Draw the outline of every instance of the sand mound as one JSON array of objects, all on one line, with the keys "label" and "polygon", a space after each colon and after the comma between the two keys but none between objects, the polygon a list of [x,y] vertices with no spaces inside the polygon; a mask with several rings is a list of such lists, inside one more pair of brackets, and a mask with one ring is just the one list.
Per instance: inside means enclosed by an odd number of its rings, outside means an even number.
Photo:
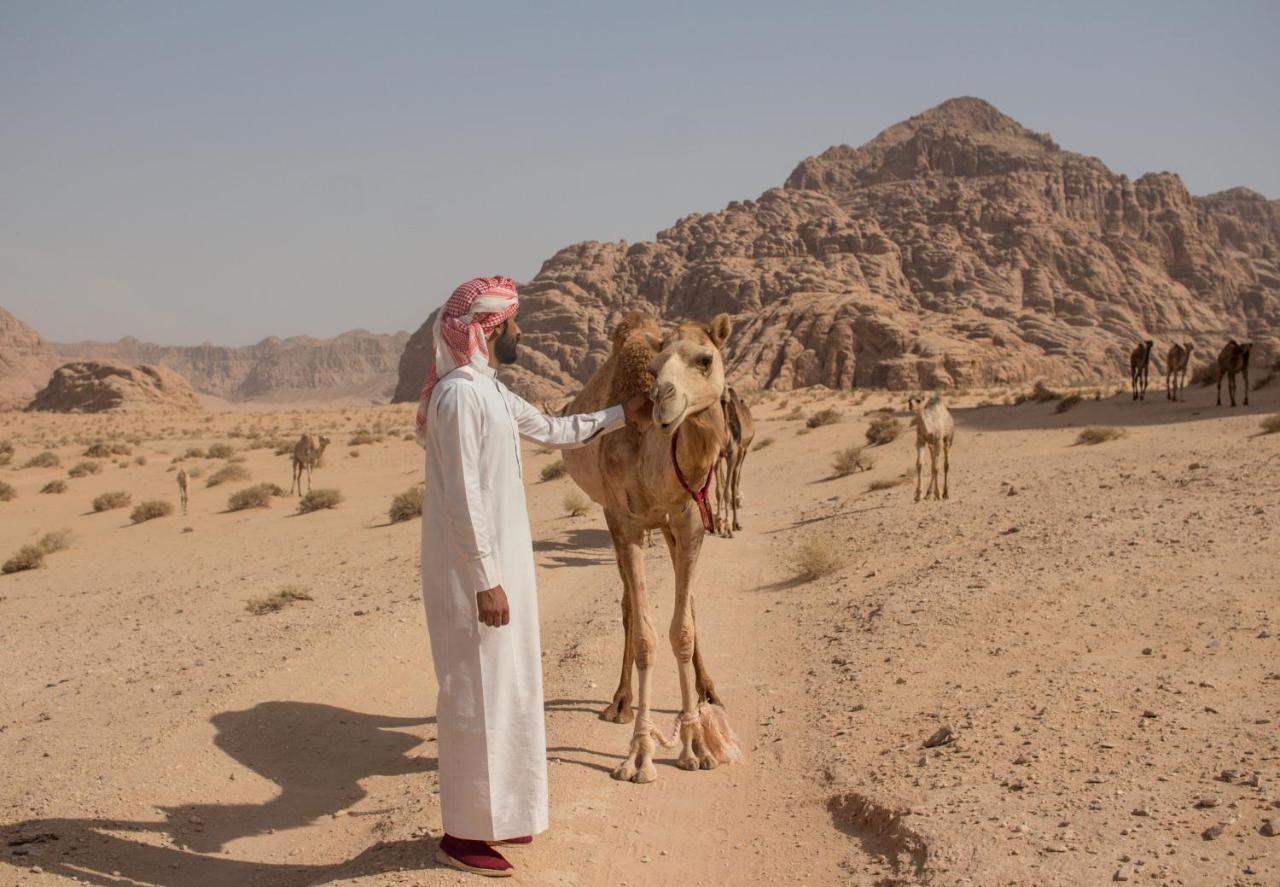
[{"label": "sand mound", "polygon": [[30,411],[93,413],[113,411],[134,412],[199,412],[200,405],[190,386],[183,377],[166,368],[149,365],[130,366],[105,362],[77,362],[64,365],[54,371],[46,387],[37,393],[26,409]]}]

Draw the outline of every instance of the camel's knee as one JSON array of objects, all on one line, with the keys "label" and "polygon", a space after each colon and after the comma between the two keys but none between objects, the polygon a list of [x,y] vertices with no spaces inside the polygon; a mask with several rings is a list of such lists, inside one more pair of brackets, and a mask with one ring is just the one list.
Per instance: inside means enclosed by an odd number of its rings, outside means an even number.
[{"label": "camel's knee", "polygon": [[636,667],[642,670],[649,668],[652,664],[656,651],[657,639],[654,633],[647,627],[634,638],[634,658]]},{"label": "camel's knee", "polygon": [[669,638],[673,652],[678,662],[683,663],[693,661],[696,644],[693,626],[680,623],[673,623],[669,633]]}]

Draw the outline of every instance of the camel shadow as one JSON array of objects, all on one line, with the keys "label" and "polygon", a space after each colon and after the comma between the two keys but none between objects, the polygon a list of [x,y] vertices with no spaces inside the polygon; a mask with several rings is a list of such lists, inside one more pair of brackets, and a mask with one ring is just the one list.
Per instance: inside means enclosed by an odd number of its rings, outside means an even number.
[{"label": "camel shadow", "polygon": [[[126,881],[162,884],[216,885],[249,883],[289,885],[320,884],[339,878],[380,871],[389,853],[396,856],[396,865],[432,866],[430,850],[413,841],[374,845],[354,859],[335,865],[273,865],[213,856],[235,839],[301,827],[350,807],[368,794],[360,783],[372,776],[422,773],[436,769],[436,758],[410,754],[423,740],[399,729],[434,724],[434,718],[398,718],[356,712],[321,704],[296,702],[265,702],[246,710],[223,712],[210,719],[218,731],[213,743],[225,754],[277,787],[280,793],[262,804],[190,803],[158,808],[162,815],[156,820],[133,822],[97,819],[39,819],[0,825],[0,842],[9,848],[10,862],[23,865],[40,864],[46,871],[96,884],[116,884]],[[130,840],[129,833],[150,834],[150,839]],[[168,847],[155,842],[166,836]]]},{"label": "camel shadow", "polygon": [[535,552],[561,551],[571,551],[578,552],[588,549],[606,549],[611,550],[613,546],[612,538],[606,529],[595,528],[576,528],[568,531],[563,539],[540,539],[535,541],[533,545]]}]

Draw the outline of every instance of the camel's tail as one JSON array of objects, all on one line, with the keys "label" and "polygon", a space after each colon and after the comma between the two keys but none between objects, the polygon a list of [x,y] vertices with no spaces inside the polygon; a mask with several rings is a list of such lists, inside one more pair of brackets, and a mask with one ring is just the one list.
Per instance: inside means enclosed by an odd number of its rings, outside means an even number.
[{"label": "camel's tail", "polygon": [[702,728],[703,739],[710,754],[721,764],[736,763],[742,759],[741,747],[737,736],[730,723],[723,707],[714,703],[703,702],[699,704],[698,712]]}]

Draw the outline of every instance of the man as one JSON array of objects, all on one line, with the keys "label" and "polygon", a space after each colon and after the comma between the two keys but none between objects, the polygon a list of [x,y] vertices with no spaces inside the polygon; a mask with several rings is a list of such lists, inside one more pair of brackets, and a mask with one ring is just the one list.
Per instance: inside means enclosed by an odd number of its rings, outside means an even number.
[{"label": "man", "polygon": [[638,425],[648,413],[644,396],[600,412],[566,417],[548,417],[506,388],[496,377],[496,366],[515,362],[520,334],[516,321],[518,294],[512,279],[475,278],[459,286],[438,314],[433,330],[435,363],[424,384],[417,417],[417,439],[426,451],[426,481],[422,525],[422,582],[433,660],[438,682],[437,721],[441,809],[445,833],[436,852],[437,862],[487,876],[510,876],[514,868],[492,844],[526,843],[549,826],[540,643],[533,554],[523,483],[520,438],[559,448],[577,447],[629,420]]}]

